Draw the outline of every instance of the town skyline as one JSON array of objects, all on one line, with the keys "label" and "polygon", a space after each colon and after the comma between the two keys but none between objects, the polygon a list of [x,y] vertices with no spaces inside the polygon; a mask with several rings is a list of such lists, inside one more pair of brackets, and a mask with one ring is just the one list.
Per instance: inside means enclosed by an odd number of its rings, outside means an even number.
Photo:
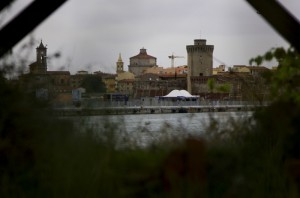
[{"label": "town skyline", "polygon": [[[111,73],[115,72],[115,64],[120,52],[124,62],[124,69],[128,71],[129,58],[138,54],[139,50],[144,47],[150,55],[157,57],[157,65],[166,68],[171,66],[171,60],[167,57],[173,54],[186,57],[175,60],[175,66],[186,65],[187,61],[186,46],[192,44],[194,39],[206,39],[208,43],[215,46],[213,68],[223,64],[227,66],[238,65],[248,65],[251,58],[264,53],[273,47],[286,47],[290,46],[244,1],[236,0],[228,2],[221,2],[214,0],[209,2],[190,0],[184,2],[177,0],[171,4],[169,0],[162,2],[138,2],[134,0],[129,2],[111,1],[86,1],[83,7],[81,1],[73,0],[66,3],[31,34],[35,39],[34,49],[42,39],[49,49],[49,54],[60,51],[63,57],[56,61],[49,61],[49,70],[57,70],[63,66],[74,74],[77,70],[100,71]],[[299,12],[294,12],[300,9],[299,1],[280,1],[299,19]],[[31,1],[26,0],[15,3],[8,12],[12,13]],[[15,47],[14,51],[29,39],[28,35]],[[33,60],[35,55],[33,50],[30,51],[29,63]]]}]

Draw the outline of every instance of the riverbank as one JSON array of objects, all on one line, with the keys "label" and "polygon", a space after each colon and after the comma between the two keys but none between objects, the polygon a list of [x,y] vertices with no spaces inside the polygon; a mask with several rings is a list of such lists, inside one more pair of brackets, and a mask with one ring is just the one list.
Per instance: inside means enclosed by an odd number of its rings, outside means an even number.
[{"label": "riverbank", "polygon": [[208,106],[134,106],[126,107],[128,106],[118,107],[96,108],[57,108],[52,110],[52,114],[59,116],[82,116],[105,115],[115,115],[138,114],[153,114],[174,113],[189,113],[212,112],[225,112],[248,111],[253,111],[258,106],[248,105],[249,106],[243,105],[230,105],[222,106],[224,105],[217,106],[213,106]]}]

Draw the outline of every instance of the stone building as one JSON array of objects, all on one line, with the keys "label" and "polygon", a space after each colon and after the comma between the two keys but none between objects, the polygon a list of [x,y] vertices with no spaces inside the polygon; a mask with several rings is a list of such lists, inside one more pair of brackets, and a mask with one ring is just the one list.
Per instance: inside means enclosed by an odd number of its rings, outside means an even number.
[{"label": "stone building", "polygon": [[88,74],[88,71],[86,74],[85,71],[78,71],[76,74],[71,76],[70,82],[70,86],[74,89],[80,88],[82,83],[84,79]]},{"label": "stone building", "polygon": [[[215,75],[213,76],[192,76],[191,79],[191,84],[193,92],[192,95],[198,95],[201,99],[202,100],[220,100],[229,99],[230,94],[231,90],[234,90],[236,86],[232,86],[232,79],[226,78],[219,75]],[[217,88],[228,83],[229,87],[230,85],[230,90],[227,92],[221,92],[217,90]],[[212,90],[208,85],[209,80],[213,80],[214,82],[214,86]]]},{"label": "stone building", "polygon": [[[265,72],[270,72],[270,69],[263,67],[257,67],[241,66],[239,65],[234,67],[228,71],[220,72],[216,75],[210,76],[191,76],[191,87],[193,91],[192,94],[195,95],[199,95],[202,99],[209,100],[220,100],[243,101],[258,101],[262,102],[267,100],[269,96],[269,87],[262,75]],[[208,82],[209,80],[213,80],[214,84],[213,89],[211,89]],[[228,87],[228,90],[222,89],[222,87]]]},{"label": "stone building", "polygon": [[118,81],[118,92],[124,94],[129,95],[127,96],[132,96],[133,94],[133,85],[135,81],[134,79],[121,79],[123,80]]},{"label": "stone building", "polygon": [[19,76],[19,80],[20,84],[25,91],[30,94],[34,95],[39,98],[48,99],[53,101],[55,100],[59,100],[62,98],[65,100],[70,100],[70,98],[72,87],[70,86],[71,82],[71,76],[69,71],[47,71],[47,47],[45,47],[42,40],[36,49],[36,61],[29,65],[29,73],[23,74]]},{"label": "stone building", "polygon": [[207,45],[205,39],[195,39],[194,41],[194,45],[188,45],[186,46],[188,58],[188,77],[187,79],[188,91],[193,94],[193,90],[192,90],[190,78],[193,76],[211,76],[213,73],[213,54],[214,46],[212,45]]},{"label": "stone building", "polygon": [[162,74],[164,72],[164,68],[162,67],[157,66],[153,66],[153,67],[145,69],[143,73],[144,74],[150,73],[155,74]]},{"label": "stone building", "polygon": [[150,73],[146,73],[139,76],[138,77],[134,83],[134,85],[133,89],[134,93],[133,97],[135,98],[148,97],[163,96],[175,89],[185,89],[186,87],[186,74],[179,74],[176,76],[172,74],[160,74]]},{"label": "stone building", "polygon": [[51,88],[49,91],[55,92],[58,93],[67,93],[71,91],[72,89],[72,87],[70,85],[70,80],[71,76],[69,71],[47,71],[47,74],[51,82],[50,83]]},{"label": "stone building", "polygon": [[104,76],[102,77],[102,81],[103,81],[106,87],[106,92],[108,93],[112,93],[116,91],[116,75],[114,74],[109,74],[111,75]]},{"label": "stone building", "polygon": [[137,55],[130,58],[130,65],[128,66],[129,70],[129,72],[131,72],[136,76],[140,75],[144,72],[143,71],[154,66],[156,66],[156,57],[154,57],[150,55],[148,55],[146,49],[142,48],[141,50],[140,48],[140,53]]},{"label": "stone building", "polygon": [[197,39],[195,40],[194,41],[194,45],[189,45],[186,47],[188,55],[188,66],[190,70],[190,75],[193,76],[210,76],[212,75],[213,61],[213,54],[214,46],[212,45],[206,45],[206,40],[202,39]]},{"label": "stone building", "polygon": [[173,67],[165,68],[156,66],[146,69],[143,73],[143,74],[150,73],[162,75],[162,74],[173,75],[174,77],[175,73],[177,75],[183,74],[187,74],[188,72],[187,66],[186,65],[182,65],[182,66]]}]

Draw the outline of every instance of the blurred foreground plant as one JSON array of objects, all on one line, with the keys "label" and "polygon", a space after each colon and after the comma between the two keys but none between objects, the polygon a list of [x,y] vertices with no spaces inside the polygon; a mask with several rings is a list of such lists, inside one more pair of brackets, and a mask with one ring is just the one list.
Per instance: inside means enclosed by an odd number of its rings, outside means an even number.
[{"label": "blurred foreground plant", "polygon": [[272,96],[273,100],[278,100],[282,101],[295,100],[296,102],[300,102],[300,56],[298,52],[293,48],[286,49],[282,48],[273,48],[262,56],[259,56],[250,60],[251,65],[254,61],[258,65],[262,64],[265,61],[270,61],[275,60],[278,62],[278,66],[276,70],[270,73],[266,76],[267,82],[270,86]]}]

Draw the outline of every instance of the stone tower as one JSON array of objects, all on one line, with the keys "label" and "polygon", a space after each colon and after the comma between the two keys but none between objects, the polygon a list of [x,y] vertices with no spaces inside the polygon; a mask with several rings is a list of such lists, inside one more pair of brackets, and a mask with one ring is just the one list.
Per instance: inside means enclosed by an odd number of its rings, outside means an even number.
[{"label": "stone tower", "polygon": [[30,65],[30,73],[39,74],[43,74],[47,73],[47,48],[43,45],[42,41],[41,41],[39,46],[36,49],[36,62],[35,62]]},{"label": "stone tower", "polygon": [[213,67],[213,54],[214,46],[212,45],[207,45],[205,39],[195,39],[194,41],[194,45],[188,45],[186,46],[188,59],[188,79],[187,77],[188,83],[187,81],[188,87],[188,91],[191,92],[191,88],[190,77],[193,76],[210,76],[212,75]]},{"label": "stone tower", "polygon": [[116,63],[117,68],[116,66],[116,72],[117,74],[120,73],[124,72],[124,61],[123,63],[121,56],[121,52],[119,55],[118,61]]}]

